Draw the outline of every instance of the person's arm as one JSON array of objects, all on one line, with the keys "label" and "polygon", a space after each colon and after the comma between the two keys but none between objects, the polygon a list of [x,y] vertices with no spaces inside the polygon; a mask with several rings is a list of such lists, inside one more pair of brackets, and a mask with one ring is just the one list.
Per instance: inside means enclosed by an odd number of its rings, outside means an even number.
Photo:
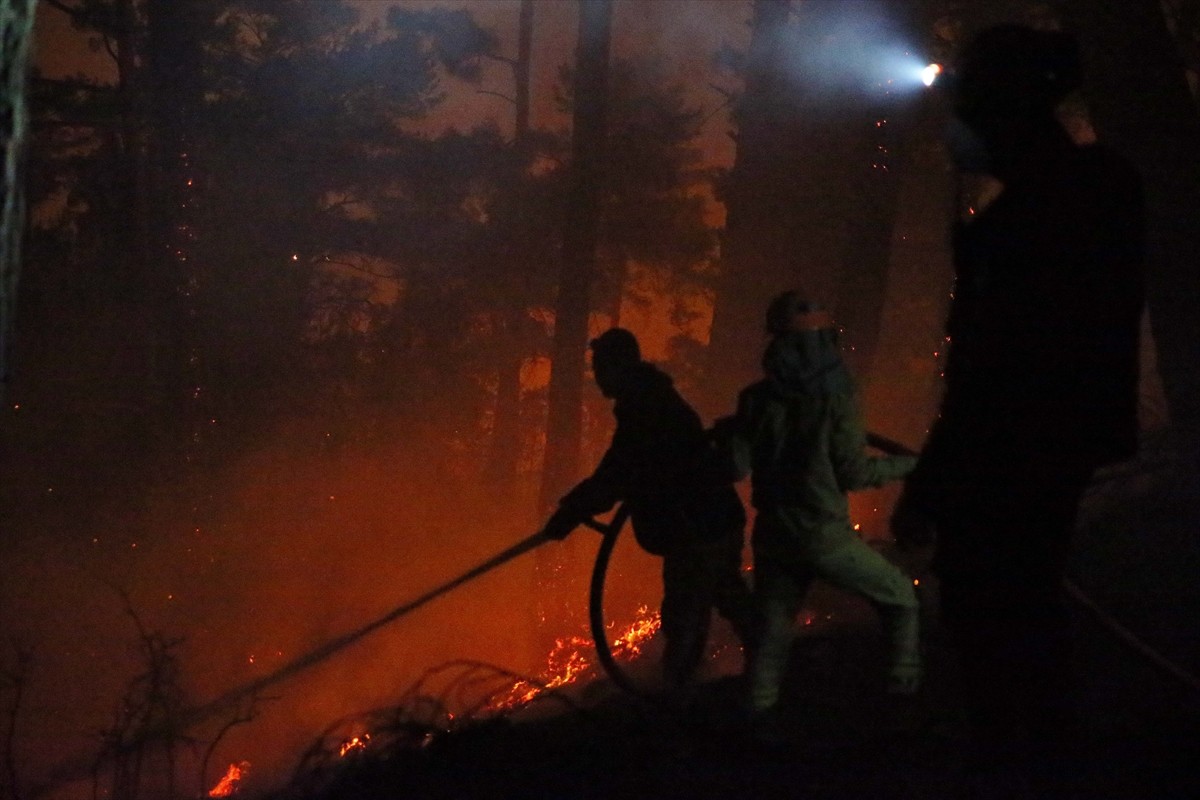
[{"label": "person's arm", "polygon": [[620,474],[619,453],[614,456],[614,446],[611,446],[592,475],[582,480],[560,499],[558,507],[541,530],[548,539],[563,540],[586,519],[609,510],[620,499],[619,487],[612,482]]},{"label": "person's arm", "polygon": [[742,392],[739,396],[735,414],[717,419],[713,426],[711,435],[722,472],[731,482],[739,481],[749,476],[752,470],[753,432],[753,405],[749,392]]},{"label": "person's arm", "polygon": [[866,435],[856,400],[853,394],[836,395],[831,401],[832,421],[830,436],[830,458],[840,489],[847,491],[879,486],[907,475],[916,464],[917,459],[913,456],[893,456],[873,457],[866,454]]},{"label": "person's arm", "polygon": [[584,479],[567,493],[559,503],[563,506],[568,506],[585,516],[590,516],[608,511],[623,495],[623,486],[628,467],[623,464],[622,454],[615,439],[592,475]]}]

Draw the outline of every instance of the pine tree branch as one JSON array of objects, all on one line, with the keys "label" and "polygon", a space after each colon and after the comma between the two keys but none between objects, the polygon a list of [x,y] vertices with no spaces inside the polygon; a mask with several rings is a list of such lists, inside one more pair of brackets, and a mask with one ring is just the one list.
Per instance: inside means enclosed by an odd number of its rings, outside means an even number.
[{"label": "pine tree branch", "polygon": [[498,92],[480,89],[476,93],[486,95],[495,96],[515,105],[515,100],[508,96]]},{"label": "pine tree branch", "polygon": [[61,11],[69,16],[73,19],[81,21],[85,18],[80,8],[71,6],[60,0],[41,0],[47,5]]}]

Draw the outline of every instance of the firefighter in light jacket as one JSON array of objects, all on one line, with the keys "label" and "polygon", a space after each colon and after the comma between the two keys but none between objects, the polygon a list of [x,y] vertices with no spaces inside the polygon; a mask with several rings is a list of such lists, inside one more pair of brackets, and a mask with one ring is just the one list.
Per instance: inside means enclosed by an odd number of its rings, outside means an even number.
[{"label": "firefighter in light jacket", "polygon": [[914,466],[916,458],[904,456],[868,457],[854,383],[841,357],[831,315],[790,291],[773,300],[767,315],[767,332],[773,336],[763,356],[764,378],[741,392],[736,415],[718,422],[718,435],[731,447],[738,473],[752,475],[752,502],[757,512],[753,533],[755,595],[762,625],[759,644],[750,666],[750,707],[754,716],[768,715],[776,706],[794,632],[796,614],[812,581],[817,578],[868,599],[880,613],[890,644],[887,690],[905,694],[915,692],[923,670],[918,646],[919,608],[912,580],[858,537],[851,525],[847,493],[904,477]]}]

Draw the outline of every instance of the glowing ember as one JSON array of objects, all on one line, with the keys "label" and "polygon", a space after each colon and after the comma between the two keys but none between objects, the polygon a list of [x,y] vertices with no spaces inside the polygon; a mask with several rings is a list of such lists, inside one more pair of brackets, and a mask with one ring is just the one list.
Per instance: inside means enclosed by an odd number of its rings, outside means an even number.
[{"label": "glowing ember", "polygon": [[353,737],[342,744],[339,749],[339,756],[344,757],[351,752],[361,750],[365,750],[371,738],[369,734],[365,733],[364,734]]},{"label": "glowing ember", "polygon": [[646,605],[638,608],[638,618],[616,639],[612,643],[613,655],[618,658],[633,658],[640,654],[642,645],[656,634],[661,627],[661,618],[659,612],[649,613]]},{"label": "glowing ember", "polygon": [[[515,709],[526,704],[547,691],[576,682],[581,677],[592,674],[595,661],[594,649],[589,638],[577,635],[558,640],[548,657],[547,667],[543,674],[541,682],[518,681],[504,694],[490,704],[489,708],[494,711]],[[611,642],[613,657],[622,660],[632,660],[640,654],[642,645],[656,634],[662,625],[659,611],[650,612],[646,606],[638,608],[637,618]]]},{"label": "glowing ember", "polygon": [[246,761],[241,761],[230,765],[226,773],[218,783],[208,793],[208,797],[229,797],[237,792],[240,782],[249,772],[250,764]]},{"label": "glowing ember", "polygon": [[[478,710],[502,714],[518,709],[551,690],[577,682],[581,678],[594,676],[597,658],[591,637],[576,635],[557,640],[547,659],[547,666],[538,679],[518,680],[488,695],[489,699],[464,716],[468,719]],[[661,614],[642,605],[637,611],[637,617],[611,641],[610,649],[616,660],[631,661],[640,655],[644,644],[657,633],[661,626]],[[367,749],[371,742],[371,734],[363,732],[343,741],[338,749],[339,758]],[[228,777],[209,796],[227,796],[229,789],[218,794],[230,780],[236,782],[240,775],[234,775],[231,768],[232,778]],[[442,730],[452,730],[456,714],[446,713]],[[417,746],[426,747],[437,734],[431,731],[426,733]]]}]

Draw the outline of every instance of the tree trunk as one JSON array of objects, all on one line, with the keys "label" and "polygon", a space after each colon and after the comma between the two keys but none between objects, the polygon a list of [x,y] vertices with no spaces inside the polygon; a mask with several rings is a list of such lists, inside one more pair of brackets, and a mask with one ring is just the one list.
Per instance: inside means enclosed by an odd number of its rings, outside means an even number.
[{"label": "tree trunk", "polygon": [[708,358],[707,390],[701,409],[709,415],[728,413],[735,393],[759,375],[758,360],[763,343],[762,318],[769,299],[788,285],[789,241],[780,231],[790,199],[786,182],[780,174],[781,161],[790,143],[783,134],[795,112],[782,66],[785,30],[790,12],[790,0],[754,0],[744,90],[734,110],[736,151],[735,162],[719,197],[727,208],[725,228],[721,238],[722,275],[718,284]]},{"label": "tree trunk", "polygon": [[[851,168],[853,207],[848,217],[834,319],[844,328],[843,348],[852,371],[864,385],[873,380],[888,287],[889,271],[897,227],[901,184],[912,163],[913,150],[922,146],[920,138],[930,133],[923,111],[929,106],[924,93],[903,92],[868,101],[851,120],[854,129],[846,131],[863,139]],[[934,20],[930,0],[899,4],[892,13],[904,32],[906,41],[918,43],[930,38]],[[931,132],[935,142],[940,136],[940,129]]]},{"label": "tree trunk", "polygon": [[27,130],[26,93],[30,46],[33,36],[35,0],[0,0],[0,114],[0,150],[3,188],[0,212],[0,408],[6,402],[18,281],[21,264],[21,248],[25,225],[25,207],[22,163]]},{"label": "tree trunk", "polygon": [[944,331],[954,277],[948,230],[954,215],[954,185],[942,139],[947,117],[936,95],[924,95],[904,121],[906,149],[902,167],[895,176],[896,206],[891,232],[888,271],[869,379],[864,389],[865,411],[869,428],[916,447],[920,446],[937,411],[942,389],[940,363],[945,351]]},{"label": "tree trunk", "polygon": [[[486,474],[489,482],[506,497],[513,487],[521,453],[521,371],[527,357],[524,318],[526,311],[521,293],[515,290],[503,299],[504,309],[498,339],[500,354],[498,361],[497,392],[494,410],[492,439]],[[518,34],[518,55],[513,65],[515,89],[515,121],[513,147],[516,154],[514,161],[519,174],[513,176],[514,181],[524,180],[530,121],[530,81],[534,6],[532,0],[522,0],[519,13]],[[508,251],[508,258],[522,258],[521,242]],[[520,270],[510,269],[511,274]]]},{"label": "tree trunk", "polygon": [[521,451],[520,421],[521,399],[521,371],[525,361],[521,338],[518,331],[507,327],[498,334],[500,352],[497,367],[497,383],[491,446],[486,475],[489,483],[497,490],[500,497],[507,497],[513,486]]},{"label": "tree trunk", "polygon": [[1084,58],[1085,90],[1100,138],[1133,160],[1145,182],[1149,236],[1147,274],[1148,305],[1159,367],[1173,426],[1193,436],[1200,432],[1200,318],[1195,310],[1200,304],[1200,118],[1186,80],[1185,72],[1158,0],[1058,0],[1068,24],[1078,33]]},{"label": "tree trunk", "polygon": [[203,59],[197,40],[203,6],[173,0],[147,0],[146,11],[145,79],[149,98],[149,185],[154,204],[150,219],[151,255],[146,290],[153,304],[155,337],[154,370],[167,424],[165,433],[170,451],[179,452],[188,464],[202,462],[211,426],[205,423],[215,414],[209,406],[212,385],[203,377],[207,368],[201,298],[208,280],[196,252],[195,194],[199,189],[194,170],[196,130],[203,93]]},{"label": "tree trunk", "polygon": [[859,162],[849,174],[855,208],[848,217],[841,262],[843,266],[838,282],[834,317],[843,331],[842,346],[852,373],[864,381],[870,380],[879,335],[898,200],[898,183],[906,160],[903,140],[907,115],[899,108],[880,109],[855,121],[857,126],[874,134],[865,138]]},{"label": "tree trunk", "polygon": [[[552,351],[545,453],[538,511],[545,515],[579,477],[582,433],[584,363],[590,310],[590,289],[596,270],[595,262],[607,108],[607,79],[611,25],[612,0],[581,0],[574,98],[572,145],[572,183],[567,205]],[[556,637],[575,631],[582,603],[582,581],[575,567],[572,541],[559,546],[543,547],[536,552],[535,584],[542,645],[552,645]]]},{"label": "tree trunk", "polygon": [[131,223],[124,235],[128,238],[124,243],[125,257],[133,274],[140,285],[144,285],[151,271],[151,174],[149,161],[148,120],[149,100],[144,72],[144,45],[145,29],[133,0],[118,0],[116,9],[119,20],[116,48],[118,71],[118,90],[121,101],[121,129],[122,151],[126,165],[126,191]]},{"label": "tree trunk", "polygon": [[607,82],[612,6],[612,0],[581,0],[572,141],[572,184],[567,206],[557,303],[548,404],[547,441],[539,506],[542,511],[551,509],[561,495],[579,478],[583,383],[590,305],[590,291],[595,269],[599,205],[606,128]]},{"label": "tree trunk", "polygon": [[533,0],[521,0],[518,27],[518,55],[514,68],[515,90],[515,121],[514,142],[520,149],[526,142],[530,128],[530,82],[532,51],[532,38],[534,14]]}]

